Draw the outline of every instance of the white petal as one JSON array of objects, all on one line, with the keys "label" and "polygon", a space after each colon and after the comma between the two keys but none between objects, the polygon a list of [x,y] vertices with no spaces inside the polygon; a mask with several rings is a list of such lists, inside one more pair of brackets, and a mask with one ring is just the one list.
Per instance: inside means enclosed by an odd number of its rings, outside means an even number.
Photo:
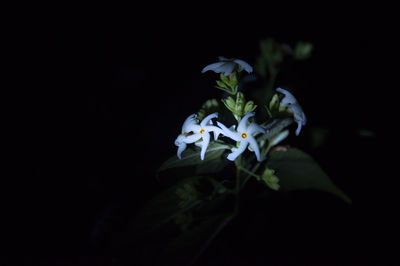
[{"label": "white petal", "polygon": [[181,135],[178,136],[174,143],[176,146],[180,146],[182,144],[185,137],[185,136],[181,134]]},{"label": "white petal", "polygon": [[201,160],[204,160],[205,153],[207,149],[210,139],[210,134],[208,133],[203,133],[202,140],[202,144],[200,156]]},{"label": "white petal", "polygon": [[215,70],[219,68],[222,65],[226,63],[224,62],[218,62],[216,63],[210,64],[203,68],[203,70],[201,72],[203,73],[207,71],[211,70],[217,73],[220,73],[215,71]]},{"label": "white petal", "polygon": [[257,142],[254,137],[250,136],[249,135],[247,139],[249,143],[255,154],[258,161],[261,161],[260,153],[259,148]]},{"label": "white petal", "polygon": [[237,132],[234,132],[227,128],[226,126],[219,122],[217,122],[218,126],[222,129],[222,134],[236,141],[240,141],[241,139],[241,138]]},{"label": "white petal", "polygon": [[215,126],[208,125],[203,128],[208,132],[213,132],[214,134],[214,138],[215,140],[218,139],[219,134],[223,134],[222,130],[219,128]]},{"label": "white petal", "polygon": [[186,149],[187,145],[186,143],[180,143],[182,144],[178,146],[177,156],[180,160],[181,158],[181,153]]},{"label": "white petal", "polygon": [[190,132],[186,130],[188,125],[192,124],[196,124],[197,122],[196,117],[197,115],[195,114],[193,114],[189,116],[184,122],[182,126],[182,131],[188,132]]},{"label": "white petal", "polygon": [[243,117],[238,126],[237,130],[238,132],[242,132],[246,130],[247,126],[247,120],[251,117],[255,115],[255,113],[254,112],[250,112],[248,113]]},{"label": "white petal", "polygon": [[265,130],[260,126],[257,124],[253,122],[254,123],[251,123],[247,129],[247,133],[250,135],[253,135],[255,133],[261,133],[265,134]]},{"label": "white petal", "polygon": [[202,146],[202,141],[197,141],[193,144],[196,146],[201,148]]},{"label": "white petal", "polygon": [[246,72],[251,73],[253,70],[253,68],[246,62],[240,59],[235,59],[234,62],[241,66],[243,70],[244,69]]},{"label": "white petal", "polygon": [[227,159],[233,161],[241,154],[243,153],[246,148],[248,144],[248,141],[246,140],[242,140],[240,143],[239,147],[236,149],[232,149],[233,152],[228,155]]},{"label": "white petal", "polygon": [[201,127],[205,127],[212,118],[216,118],[218,117],[218,113],[216,112],[214,113],[209,115],[204,118],[201,122],[201,124],[200,122]]},{"label": "white petal", "polygon": [[185,143],[193,143],[200,139],[202,136],[202,134],[201,133],[197,133],[189,136],[186,136],[183,141]]},{"label": "white petal", "polygon": [[200,129],[201,131],[201,126],[197,124],[193,123],[192,124],[188,124],[185,129],[183,129],[186,133],[190,132],[199,133]]}]

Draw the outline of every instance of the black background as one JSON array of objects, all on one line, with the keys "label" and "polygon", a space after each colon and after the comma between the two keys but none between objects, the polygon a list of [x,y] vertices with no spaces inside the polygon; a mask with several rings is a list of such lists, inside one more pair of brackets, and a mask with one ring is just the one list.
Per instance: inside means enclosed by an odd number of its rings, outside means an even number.
[{"label": "black background", "polygon": [[[161,8],[144,10],[136,8],[116,12],[89,10],[76,13],[64,12],[59,8],[49,16],[37,16],[38,24],[22,23],[27,33],[18,51],[27,50],[27,64],[20,63],[19,79],[27,83],[15,85],[16,100],[6,113],[15,126],[15,147],[10,155],[14,162],[12,174],[7,175],[6,198],[3,218],[6,222],[3,239],[13,262],[73,265],[88,265],[113,263],[125,265],[119,254],[136,253],[128,250],[110,251],[107,234],[114,231],[123,231],[129,218],[150,198],[163,188],[155,179],[154,173],[161,162],[176,152],[173,142],[185,118],[198,110],[204,101],[212,97],[220,97],[220,93],[213,88],[215,76],[211,73],[201,74],[201,69],[221,55],[243,59],[253,65],[259,52],[259,41],[270,37],[293,46],[299,40],[312,42],[315,48],[309,61],[290,65],[284,81],[294,87],[308,117],[308,124],[302,134],[292,143],[310,152],[332,178],[353,200],[351,207],[330,195],[314,192],[294,193],[289,200],[262,211],[258,215],[275,215],[274,228],[267,230],[255,220],[250,223],[244,221],[235,223],[205,255],[203,263],[250,265],[271,260],[279,264],[302,262],[327,263],[333,262],[364,263],[386,263],[396,260],[394,252],[398,240],[395,174],[390,171],[389,151],[394,139],[389,138],[393,120],[386,120],[394,111],[391,101],[395,86],[388,84],[395,47],[391,40],[395,33],[391,16],[379,9],[338,11],[329,8],[303,13],[294,8],[260,11],[258,7],[229,6],[230,8],[207,13],[195,7],[173,12],[163,12]],[[330,128],[327,144],[320,149],[311,149],[311,129],[314,125]],[[369,129],[376,133],[373,137],[364,137],[357,134],[358,129]],[[261,228],[258,236],[247,233],[241,226]],[[227,244],[232,232],[241,232],[237,239]],[[265,246],[257,244],[260,239],[266,241]]]}]

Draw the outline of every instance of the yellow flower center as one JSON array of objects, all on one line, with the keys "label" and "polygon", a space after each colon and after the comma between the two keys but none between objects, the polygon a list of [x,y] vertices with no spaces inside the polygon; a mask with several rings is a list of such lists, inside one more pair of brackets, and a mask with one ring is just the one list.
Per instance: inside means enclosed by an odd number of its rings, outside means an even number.
[{"label": "yellow flower center", "polygon": [[204,133],[205,131],[205,129],[201,129],[200,132],[200,133]]},{"label": "yellow flower center", "polygon": [[185,131],[182,131],[182,135],[185,135]]},{"label": "yellow flower center", "polygon": [[247,136],[247,132],[246,134],[245,132],[241,134],[241,136],[243,139],[247,138],[248,134]]}]

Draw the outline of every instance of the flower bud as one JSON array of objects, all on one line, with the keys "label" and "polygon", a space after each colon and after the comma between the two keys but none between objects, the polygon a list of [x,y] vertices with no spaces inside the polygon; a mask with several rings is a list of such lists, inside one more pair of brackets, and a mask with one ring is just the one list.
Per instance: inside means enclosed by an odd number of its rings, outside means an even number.
[{"label": "flower bud", "polygon": [[266,168],[262,175],[263,182],[264,181],[267,185],[267,186],[273,190],[278,190],[280,187],[279,183],[278,185],[279,179],[275,174],[275,170],[267,168]]},{"label": "flower bud", "polygon": [[271,100],[269,104],[269,109],[272,111],[278,110],[279,109],[279,105],[280,103],[279,98],[277,94],[274,94],[274,95]]},{"label": "flower bud", "polygon": [[222,101],[227,108],[232,112],[234,113],[235,111],[236,102],[235,101],[232,97],[228,96],[230,97],[225,98],[227,99],[222,99]]},{"label": "flower bud", "polygon": [[289,130],[285,130],[283,131],[278,134],[274,136],[270,139],[269,146],[271,147],[276,145],[285,139],[289,134]]},{"label": "flower bud", "polygon": [[244,114],[248,114],[246,113],[254,111],[257,107],[257,105],[255,105],[253,101],[248,101],[245,106],[244,109]]},{"label": "flower bud", "polygon": [[238,115],[244,115],[244,109],[246,102],[245,98],[243,93],[239,92],[237,94],[235,109],[235,111],[234,113]]}]

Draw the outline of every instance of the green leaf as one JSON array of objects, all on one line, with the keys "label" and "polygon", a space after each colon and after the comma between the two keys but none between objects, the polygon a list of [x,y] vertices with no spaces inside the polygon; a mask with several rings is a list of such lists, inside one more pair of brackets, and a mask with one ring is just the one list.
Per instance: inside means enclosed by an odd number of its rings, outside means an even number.
[{"label": "green leaf", "polygon": [[293,55],[294,59],[299,60],[304,60],[310,57],[313,47],[312,43],[306,42],[298,42],[295,47],[294,50]]},{"label": "green leaf", "polygon": [[219,159],[226,149],[230,149],[230,145],[220,143],[220,142],[215,141],[210,143],[205,154],[205,157],[203,161],[200,158],[200,150],[197,146],[195,149],[189,149],[185,150],[182,155],[180,160],[176,155],[173,156],[162,164],[158,171],[159,172],[172,168],[189,166],[205,164],[212,161]]},{"label": "green leaf", "polygon": [[281,188],[288,191],[297,190],[305,190],[310,189],[328,192],[342,199],[347,203],[351,203],[351,199],[341,190],[336,186],[313,158],[304,152],[296,148],[290,148],[285,151],[278,151],[270,152],[270,158],[268,161],[268,167],[276,170],[276,175],[280,181]]}]

